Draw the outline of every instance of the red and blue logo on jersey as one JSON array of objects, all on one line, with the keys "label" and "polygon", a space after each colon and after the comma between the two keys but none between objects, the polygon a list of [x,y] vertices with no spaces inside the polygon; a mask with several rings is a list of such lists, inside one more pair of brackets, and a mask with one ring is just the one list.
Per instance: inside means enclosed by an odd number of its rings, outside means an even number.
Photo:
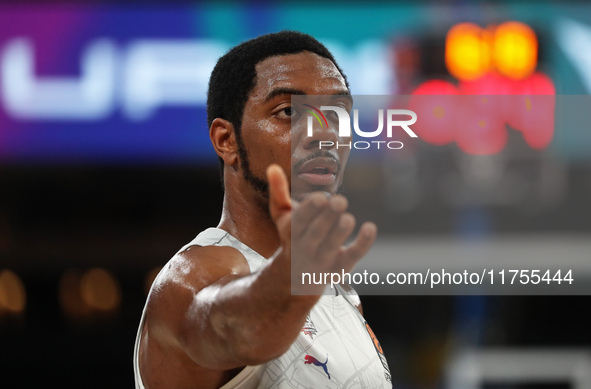
[{"label": "red and blue logo on jersey", "polygon": [[330,380],[330,375],[328,371],[327,365],[328,361],[328,355],[327,353],[326,359],[327,360],[323,363],[318,360],[314,357],[310,355],[306,354],[304,364],[311,364],[315,366],[322,367],[324,371],[327,375]]}]

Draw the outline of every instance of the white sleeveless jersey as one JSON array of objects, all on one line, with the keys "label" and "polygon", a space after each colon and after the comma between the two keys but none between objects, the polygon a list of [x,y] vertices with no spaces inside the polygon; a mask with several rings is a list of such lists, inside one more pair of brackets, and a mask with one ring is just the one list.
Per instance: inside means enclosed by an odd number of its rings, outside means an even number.
[{"label": "white sleeveless jersey", "polygon": [[[237,376],[220,388],[233,389],[274,388],[280,389],[295,388],[350,388],[379,389],[392,387],[391,378],[388,366],[379,343],[361,315],[343,290],[339,287],[334,295],[323,295],[310,312],[305,324],[296,340],[285,354],[262,365],[245,367]],[[213,245],[234,247],[244,255],[248,262],[251,272],[255,272],[265,263],[266,259],[225,231],[217,228],[209,228],[201,233],[192,241],[183,247],[180,252],[193,245],[204,246]],[[146,317],[144,308],[136,340],[134,354],[134,369],[136,389],[144,389],[139,369],[138,354],[142,328]]]}]

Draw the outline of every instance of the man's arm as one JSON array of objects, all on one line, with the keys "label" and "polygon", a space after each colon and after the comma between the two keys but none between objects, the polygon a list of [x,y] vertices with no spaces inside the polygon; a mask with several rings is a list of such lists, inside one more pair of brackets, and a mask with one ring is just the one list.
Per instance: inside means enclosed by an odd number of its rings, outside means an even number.
[{"label": "man's arm", "polygon": [[283,354],[297,337],[310,310],[318,299],[323,286],[313,286],[319,290],[309,290],[317,295],[305,296],[291,295],[291,271],[292,251],[300,269],[318,272],[342,270],[349,271],[372,245],[376,234],[375,226],[368,224],[363,226],[355,240],[347,247],[342,246],[354,229],[355,219],[346,212],[347,202],[341,195],[328,199],[320,193],[312,194],[299,204],[291,203],[286,177],[278,165],[268,168],[271,215],[278,229],[282,245],[260,270],[251,274],[246,259],[238,250],[228,247],[194,247],[173,258],[164,274],[157,280],[149,299],[146,321],[150,336],[163,347],[172,347],[185,353],[197,364],[208,369],[225,370],[241,366],[261,364]]}]

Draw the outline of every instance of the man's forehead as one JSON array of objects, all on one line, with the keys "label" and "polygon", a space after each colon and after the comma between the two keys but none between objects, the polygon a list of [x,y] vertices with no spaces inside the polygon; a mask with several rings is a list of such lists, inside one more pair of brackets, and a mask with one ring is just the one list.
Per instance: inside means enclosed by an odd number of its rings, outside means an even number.
[{"label": "man's forehead", "polygon": [[270,57],[262,61],[256,66],[257,78],[257,89],[261,87],[268,90],[278,85],[282,85],[297,80],[299,81],[307,79],[319,82],[323,81],[326,82],[338,83],[345,87],[345,82],[341,74],[331,60],[309,52],[302,52],[302,53],[283,55]]}]

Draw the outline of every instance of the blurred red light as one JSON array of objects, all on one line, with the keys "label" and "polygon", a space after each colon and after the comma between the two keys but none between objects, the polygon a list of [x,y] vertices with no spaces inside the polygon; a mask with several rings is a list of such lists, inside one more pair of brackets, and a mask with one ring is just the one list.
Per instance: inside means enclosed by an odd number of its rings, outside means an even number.
[{"label": "blurred red light", "polygon": [[417,122],[413,125],[413,129],[421,139],[429,143],[440,145],[451,143],[454,139],[455,121],[458,114],[456,103],[457,100],[448,97],[458,95],[458,89],[452,84],[445,81],[433,80],[424,83],[415,90],[409,102],[409,109],[415,112],[418,118]]}]

